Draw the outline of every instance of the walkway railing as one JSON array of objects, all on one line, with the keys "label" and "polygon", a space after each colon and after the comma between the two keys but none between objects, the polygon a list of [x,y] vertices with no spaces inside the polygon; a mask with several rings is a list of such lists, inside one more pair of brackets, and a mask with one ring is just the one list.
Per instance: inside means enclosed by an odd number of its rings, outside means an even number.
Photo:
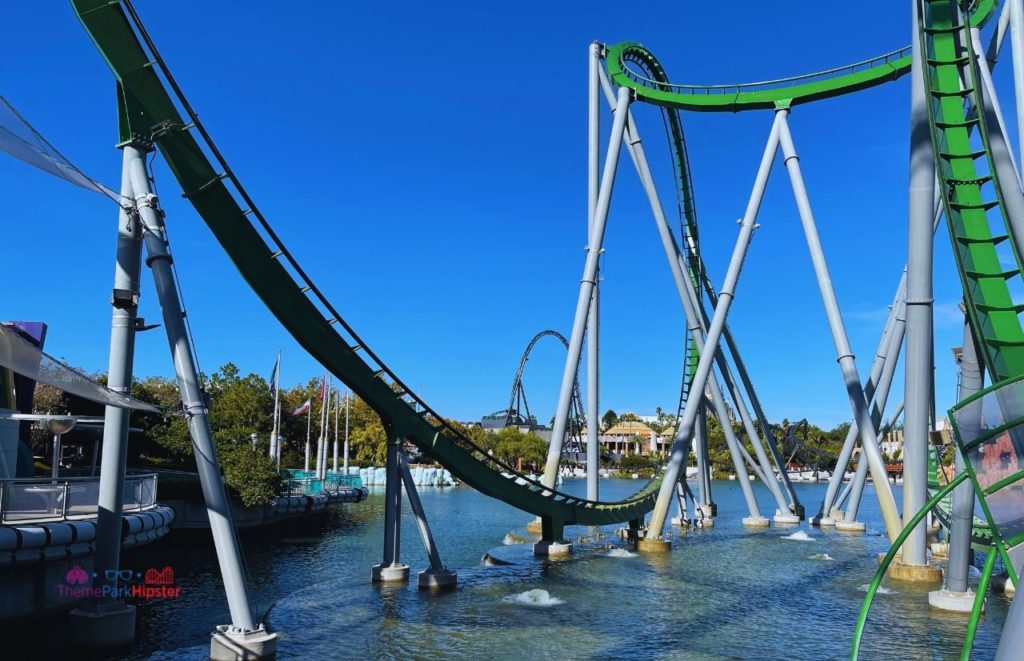
[{"label": "walkway railing", "polygon": [[[38,521],[58,521],[92,517],[98,515],[99,479],[87,477],[58,479],[30,478],[20,478],[0,481],[0,524],[20,524]],[[123,492],[124,512],[138,511],[155,505],[157,490],[157,475],[152,473],[126,475]]]},{"label": "walkway railing", "polygon": [[316,495],[326,492],[336,491],[342,488],[359,488],[363,486],[359,475],[344,475],[328,471],[324,480],[317,478],[315,471],[307,471],[295,469],[282,469],[283,482],[282,495],[294,496],[305,495]]}]

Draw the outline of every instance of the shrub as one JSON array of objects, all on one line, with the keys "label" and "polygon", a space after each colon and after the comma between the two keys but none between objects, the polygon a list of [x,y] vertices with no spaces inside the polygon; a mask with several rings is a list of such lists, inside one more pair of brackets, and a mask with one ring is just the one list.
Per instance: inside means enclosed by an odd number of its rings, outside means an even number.
[{"label": "shrub", "polygon": [[281,480],[274,462],[264,453],[246,444],[237,446],[221,454],[221,464],[226,485],[234,495],[240,499],[243,505],[250,507],[273,504],[281,490]]}]

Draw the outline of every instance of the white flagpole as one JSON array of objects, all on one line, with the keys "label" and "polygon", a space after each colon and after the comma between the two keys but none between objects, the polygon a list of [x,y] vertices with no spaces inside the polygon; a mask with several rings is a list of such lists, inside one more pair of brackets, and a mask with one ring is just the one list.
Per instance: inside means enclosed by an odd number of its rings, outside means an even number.
[{"label": "white flagpole", "polygon": [[340,389],[335,391],[334,420],[334,434],[333,457],[333,470],[336,474],[338,470],[339,448],[338,440],[339,434],[338,418],[340,405]]},{"label": "white flagpole", "polygon": [[351,395],[351,391],[347,391],[345,399],[345,428],[344,439],[343,462],[343,469],[346,476],[349,474],[349,410]]},{"label": "white flagpole", "polygon": [[280,404],[279,400],[280,386],[280,376],[282,353],[279,349],[277,365],[275,372],[274,416],[271,449],[271,457],[276,463],[279,470],[281,457],[280,442]]},{"label": "white flagpole", "polygon": [[310,468],[311,432],[311,421],[312,407],[311,404],[307,409],[307,436],[305,448],[305,456],[304,471],[308,472]]}]

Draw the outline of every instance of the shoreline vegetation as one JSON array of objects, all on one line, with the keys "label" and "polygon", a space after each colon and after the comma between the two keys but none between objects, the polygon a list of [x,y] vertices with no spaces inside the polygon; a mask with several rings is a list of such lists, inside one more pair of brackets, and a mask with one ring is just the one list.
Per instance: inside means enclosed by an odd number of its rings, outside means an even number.
[{"label": "shoreline vegetation", "polygon": [[[202,380],[209,397],[211,430],[228,490],[248,507],[272,503],[280,491],[282,479],[269,455],[269,440],[273,423],[274,398],[268,380],[256,374],[245,375],[230,361]],[[137,468],[194,472],[196,466],[176,382],[166,377],[150,376],[133,380],[132,395],[163,408],[164,414],[133,414],[128,449],[128,465]],[[319,433],[321,378],[317,377],[292,387],[280,389],[282,468],[303,468],[308,415],[312,416],[311,441],[314,449]],[[476,444],[519,470],[536,472],[544,465],[548,443],[537,434],[512,427],[491,433],[478,425],[449,421]],[[350,466],[384,466],[386,433],[378,415],[362,400],[353,396],[349,406]],[[773,427],[777,440],[797,438],[799,461],[815,460],[822,469],[831,469],[850,425],[845,423],[827,431],[802,421],[795,425],[786,420]],[[37,383],[33,410],[38,413],[65,413],[103,416],[103,406],[76,397]],[[90,467],[101,428],[80,426],[63,437],[65,467]],[[715,473],[729,474],[732,464],[719,420],[708,416],[709,459]],[[602,452],[602,468],[617,469],[623,474],[652,475],[659,457],[645,456],[614,457]],[[46,447],[52,440],[44,430],[32,430],[31,450],[34,457],[47,457]],[[657,408],[657,420],[645,424],[659,434],[675,426],[675,416]],[[624,421],[641,419],[634,414],[607,412],[602,419],[602,431]],[[174,482],[161,482],[161,495],[175,494]],[[752,450],[740,424],[732,423],[738,437]],[[333,412],[326,435],[329,444],[334,441]],[[310,412],[291,415],[308,400]],[[107,378],[100,373],[92,377],[104,384]],[[345,432],[338,430],[339,444]]]}]

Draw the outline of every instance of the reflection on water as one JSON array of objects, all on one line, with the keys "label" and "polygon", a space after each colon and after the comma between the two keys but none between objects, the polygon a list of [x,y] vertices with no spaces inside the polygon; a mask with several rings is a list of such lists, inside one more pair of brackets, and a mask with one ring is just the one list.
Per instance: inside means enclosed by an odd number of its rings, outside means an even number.
[{"label": "reflection on water", "polygon": [[[777,529],[744,529],[739,520],[747,514],[737,484],[716,481],[714,491],[720,514],[713,529],[673,534],[673,553],[622,559],[628,551],[610,529],[568,528],[566,535],[578,541],[579,551],[566,561],[544,562],[520,552],[521,564],[483,567],[483,553],[526,536],[527,515],[465,488],[420,490],[444,563],[459,572],[459,590],[434,596],[419,593],[414,585],[377,589],[369,583],[370,566],[379,561],[382,549],[382,494],[374,494],[363,504],[338,506],[314,526],[243,537],[254,599],[274,630],[281,631],[280,658],[311,659],[347,656],[398,658],[518,658],[532,656],[575,658],[651,657],[680,658],[830,659],[847,657],[864,586],[877,568],[876,554],[887,548],[875,499],[866,492],[860,515],[869,528],[866,535],[854,536],[806,527],[784,536]],[[141,604],[134,658],[203,658],[211,627],[229,621],[212,547],[195,539],[180,539],[126,554],[126,561],[141,566],[172,566],[182,591],[180,600]],[[966,617],[928,610],[926,587],[888,582],[872,610],[862,658],[957,658]],[[1005,597],[991,597],[977,638],[975,658],[992,658],[1008,605]],[[428,566],[411,516],[403,517],[403,560],[416,572]],[[602,498],[613,500],[638,489],[641,481],[609,480],[602,482]],[[825,485],[796,484],[809,512],[820,502]],[[757,487],[764,514],[771,514],[771,498]],[[568,480],[565,490],[583,493],[583,480]],[[520,548],[507,545],[505,557]]]}]

